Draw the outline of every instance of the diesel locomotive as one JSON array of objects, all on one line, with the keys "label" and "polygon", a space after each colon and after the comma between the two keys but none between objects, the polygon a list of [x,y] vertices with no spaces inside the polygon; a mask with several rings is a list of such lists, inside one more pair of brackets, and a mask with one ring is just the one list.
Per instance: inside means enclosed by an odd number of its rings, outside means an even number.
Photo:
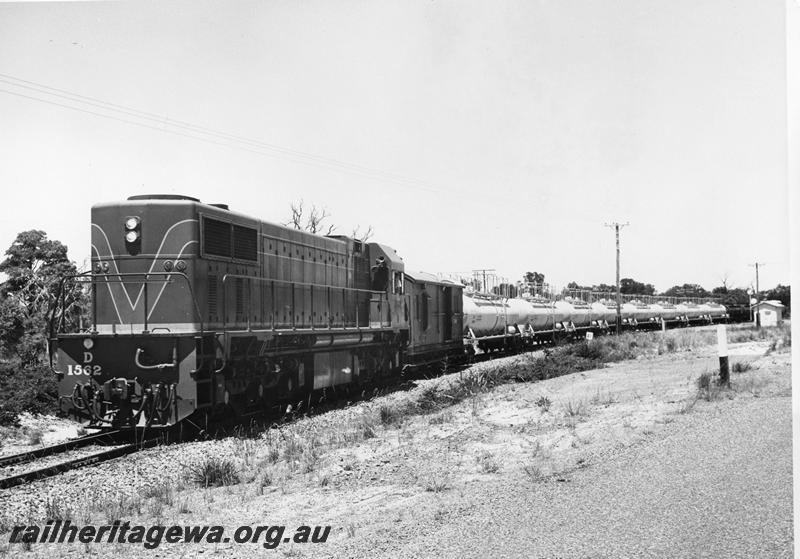
[{"label": "diesel locomotive", "polygon": [[269,223],[232,211],[224,204],[205,204],[188,196],[156,195],[131,197],[125,202],[95,205],[91,211],[92,270],[87,276],[92,295],[92,325],[90,331],[57,334],[50,340],[62,411],[97,425],[121,428],[138,426],[167,427],[195,416],[208,416],[227,411],[242,414],[283,402],[295,401],[316,391],[359,385],[394,372],[404,366],[416,366],[463,354],[462,325],[462,286],[428,274],[408,272],[395,250],[384,245],[342,236],[324,237]]},{"label": "diesel locomotive", "polygon": [[[470,354],[530,346],[562,336],[606,331],[616,319],[616,305],[603,301],[588,303],[577,299],[553,301],[535,297],[507,298],[465,292],[462,284],[406,269],[402,258],[389,246],[344,236],[321,236],[254,219],[220,204],[207,204],[183,195],[131,196],[127,201],[95,205],[91,211],[91,270],[77,279],[87,282],[92,295],[91,327],[72,334],[55,330],[50,339],[51,362],[58,379],[61,411],[96,426],[119,428],[147,427],[162,428],[228,414],[245,415],[273,406],[281,407],[328,391],[353,390],[412,367],[466,360]],[[649,305],[630,301],[622,307],[623,327],[635,328],[725,320],[727,315],[722,305]]]}]

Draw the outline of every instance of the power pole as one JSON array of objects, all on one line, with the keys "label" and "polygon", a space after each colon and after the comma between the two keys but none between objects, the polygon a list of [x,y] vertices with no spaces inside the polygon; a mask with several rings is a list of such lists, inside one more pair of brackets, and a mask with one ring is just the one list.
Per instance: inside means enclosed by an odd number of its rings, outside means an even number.
[{"label": "power pole", "polygon": [[[755,294],[756,302],[756,306],[760,301],[759,292],[759,266],[763,266],[767,264],[763,263],[756,262],[753,264],[749,264],[750,267],[755,267],[756,281],[756,290]],[[760,328],[760,316],[756,308],[755,313],[756,324],[757,328]]]},{"label": "power pole", "polygon": [[487,272],[495,272],[495,269],[479,269],[477,270],[473,270],[473,274],[477,277],[482,273],[482,284],[484,292],[488,293],[489,291],[487,283]]},{"label": "power pole", "polygon": [[606,227],[612,227],[615,229],[616,243],[616,334],[619,335],[621,327],[621,302],[620,279],[620,250],[619,231],[621,227],[628,226],[629,222],[624,223],[614,222],[605,224]]}]

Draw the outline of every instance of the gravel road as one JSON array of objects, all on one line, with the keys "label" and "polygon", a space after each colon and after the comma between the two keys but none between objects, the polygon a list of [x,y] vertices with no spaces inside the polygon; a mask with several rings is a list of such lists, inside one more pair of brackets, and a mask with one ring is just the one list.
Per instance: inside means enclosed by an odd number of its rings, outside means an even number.
[{"label": "gravel road", "polygon": [[[682,417],[648,440],[625,450],[605,461],[565,476],[563,481],[508,480],[506,485],[476,486],[469,496],[469,502],[478,504],[467,513],[447,519],[437,530],[408,540],[402,549],[385,550],[395,556],[456,557],[530,557],[553,558],[691,557],[760,558],[792,556],[792,526],[791,397],[774,397],[726,402]],[[450,505],[457,506],[458,497]]]}]

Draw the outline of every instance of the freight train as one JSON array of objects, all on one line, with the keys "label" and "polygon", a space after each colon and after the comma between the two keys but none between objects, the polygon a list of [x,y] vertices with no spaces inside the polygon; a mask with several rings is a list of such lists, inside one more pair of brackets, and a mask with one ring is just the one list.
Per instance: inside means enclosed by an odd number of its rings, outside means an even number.
[{"label": "freight train", "polygon": [[[356,389],[408,369],[436,363],[465,361],[470,354],[530,346],[564,336],[606,331],[616,319],[616,307],[600,300],[590,305],[579,300],[551,301],[534,297],[508,298],[465,292],[463,284],[406,269],[402,258],[390,246],[343,236],[321,236],[258,220],[234,211],[223,204],[207,204],[183,195],[130,196],[127,201],[95,205],[91,212],[91,270],[82,276],[92,291],[91,328],[74,333],[53,332],[50,338],[51,363],[59,382],[59,400],[62,411],[95,426],[121,428],[173,426],[229,414],[242,415],[303,400],[326,391]],[[631,302],[622,307],[623,326],[633,328],[725,320],[725,308],[719,305],[647,305]]]}]

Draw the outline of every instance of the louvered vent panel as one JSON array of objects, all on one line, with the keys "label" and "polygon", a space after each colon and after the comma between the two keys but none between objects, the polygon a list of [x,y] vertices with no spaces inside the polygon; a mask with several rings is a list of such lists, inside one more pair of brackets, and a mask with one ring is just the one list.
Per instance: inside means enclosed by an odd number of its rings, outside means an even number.
[{"label": "louvered vent panel", "polygon": [[213,275],[208,275],[208,309],[209,315],[216,315],[218,307],[218,297],[217,276]]},{"label": "louvered vent panel", "polygon": [[208,218],[204,218],[204,252],[211,255],[229,257],[231,256],[231,224]]},{"label": "louvered vent panel", "polygon": [[258,236],[256,230],[248,227],[233,225],[234,253],[234,258],[253,261],[257,261]]},{"label": "louvered vent panel", "polygon": [[235,282],[235,286],[236,308],[236,313],[241,315],[244,311],[244,282],[242,278],[236,278]]}]

